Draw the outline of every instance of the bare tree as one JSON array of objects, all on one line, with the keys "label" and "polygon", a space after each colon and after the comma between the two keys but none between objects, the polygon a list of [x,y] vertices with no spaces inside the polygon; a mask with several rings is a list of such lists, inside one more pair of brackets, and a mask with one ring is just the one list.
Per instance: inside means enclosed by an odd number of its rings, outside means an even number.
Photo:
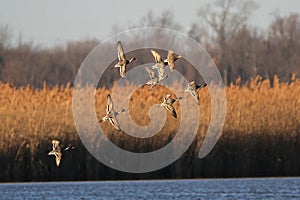
[{"label": "bare tree", "polygon": [[153,10],[149,10],[139,21],[135,22],[129,22],[126,26],[118,24],[114,24],[112,27],[111,34],[115,34],[119,33],[128,29],[138,28],[151,27],[155,27],[168,28],[173,29],[178,31],[182,30],[182,26],[177,22],[176,22],[174,14],[172,10],[164,10],[160,13],[154,14]]},{"label": "bare tree", "polygon": [[247,21],[253,12],[259,6],[252,0],[215,0],[212,4],[208,4],[198,10],[198,16],[207,24],[208,24],[211,30],[210,31],[214,41],[218,47],[218,59],[225,71],[230,65],[229,59],[227,55],[229,45],[228,42],[231,38],[235,36],[237,32]]},{"label": "bare tree", "polygon": [[280,16],[278,12],[274,14],[275,18],[269,29],[268,41],[272,47],[268,49],[268,56],[272,57],[272,59],[269,59],[269,65],[273,67],[267,72],[272,75],[277,74],[283,78],[283,79],[287,80],[291,77],[292,73],[299,72],[299,67],[300,61],[299,57],[300,49],[300,24],[299,15],[292,13],[285,17]]},{"label": "bare tree", "polygon": [[6,25],[4,26],[0,26],[0,49],[6,48],[9,47],[11,40],[12,36],[12,32],[9,27],[10,26]]},{"label": "bare tree", "polygon": [[151,10],[140,20],[139,24],[140,26],[149,27],[153,27],[170,28],[176,30],[180,30],[182,29],[181,25],[174,20],[175,17],[173,12],[171,11],[173,10],[167,10],[161,11],[163,12],[158,15],[154,16],[153,11]]},{"label": "bare tree", "polygon": [[8,25],[4,25],[6,26],[0,26],[0,77],[1,77],[5,62],[4,50],[9,47],[11,41],[12,33]]}]

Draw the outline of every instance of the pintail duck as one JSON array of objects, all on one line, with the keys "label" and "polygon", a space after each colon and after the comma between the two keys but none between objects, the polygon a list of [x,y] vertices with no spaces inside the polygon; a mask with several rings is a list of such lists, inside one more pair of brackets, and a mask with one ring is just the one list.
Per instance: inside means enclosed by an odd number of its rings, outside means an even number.
[{"label": "pintail duck", "polygon": [[[56,159],[55,158],[56,164],[58,167],[60,164],[61,159],[62,157],[62,153],[60,145],[60,141],[58,140],[52,140],[52,151],[49,152],[48,155],[54,155]],[[74,149],[76,147],[70,146],[69,146],[62,151],[66,151],[70,149]]]},{"label": "pintail duck", "polygon": [[112,99],[110,93],[109,95],[108,93],[107,98],[106,115],[99,121],[100,123],[105,121],[109,120],[109,121],[113,127],[119,131],[121,130],[120,127],[119,123],[116,117],[119,114],[126,111],[125,109],[122,109],[118,112],[115,111],[114,108]]},{"label": "pintail duck", "polygon": [[117,46],[118,60],[119,60],[117,64],[116,63],[115,67],[119,67],[120,69],[120,76],[123,78],[125,78],[126,68],[127,64],[128,64],[138,59],[133,57],[129,60],[126,59],[122,45],[120,41],[118,41]]},{"label": "pintail duck", "polygon": [[175,62],[177,60],[183,57],[180,55],[176,56],[174,55],[174,51],[170,50],[169,49],[167,57],[164,61],[164,63],[167,63],[169,67],[171,72],[174,72]]},{"label": "pintail duck", "polygon": [[157,69],[159,74],[159,77],[158,78],[160,82],[162,80],[168,77],[167,76],[165,73],[165,69],[164,68],[167,63],[165,63],[162,59],[161,55],[155,51],[153,50],[151,50],[151,52],[155,59],[156,64],[152,66],[152,69]]},{"label": "pintail duck", "polygon": [[164,100],[162,104],[160,106],[164,108],[169,112],[171,113],[173,117],[177,118],[177,115],[175,109],[172,104],[177,101],[182,99],[182,97],[181,97],[174,99],[171,98],[171,94],[167,94],[164,98]]},{"label": "pintail duck", "polygon": [[207,84],[205,83],[198,85],[195,84],[195,81],[192,81],[188,84],[188,88],[184,91],[186,92],[190,92],[190,93],[198,105],[199,105],[199,95],[197,91],[197,89],[202,88],[207,86]]},{"label": "pintail duck", "polygon": [[146,66],[145,67],[145,68],[148,73],[150,77],[150,79],[146,84],[146,85],[150,85],[150,89],[152,89],[152,87],[159,83],[159,78],[158,78],[153,70]]}]

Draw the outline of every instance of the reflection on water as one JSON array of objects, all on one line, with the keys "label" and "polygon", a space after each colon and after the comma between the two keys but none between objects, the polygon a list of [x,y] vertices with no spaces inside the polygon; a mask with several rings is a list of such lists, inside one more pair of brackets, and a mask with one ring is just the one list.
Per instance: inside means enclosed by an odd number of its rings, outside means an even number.
[{"label": "reflection on water", "polygon": [[220,179],[198,180],[179,180],[147,181],[116,181],[112,182],[108,181],[104,182],[58,182],[36,183],[16,183],[0,184],[0,199],[300,199],[300,178],[257,178],[253,179]]}]

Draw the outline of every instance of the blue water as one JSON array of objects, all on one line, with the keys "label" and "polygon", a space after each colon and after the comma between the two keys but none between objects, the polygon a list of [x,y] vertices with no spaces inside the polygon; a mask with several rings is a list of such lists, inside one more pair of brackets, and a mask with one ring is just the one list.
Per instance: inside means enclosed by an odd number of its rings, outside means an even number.
[{"label": "blue water", "polygon": [[253,178],[249,179],[215,179],[193,180],[184,180],[142,181],[115,181],[93,182],[60,182],[26,183],[16,183],[0,184],[0,199],[88,199],[283,199],[300,199],[300,178]]}]

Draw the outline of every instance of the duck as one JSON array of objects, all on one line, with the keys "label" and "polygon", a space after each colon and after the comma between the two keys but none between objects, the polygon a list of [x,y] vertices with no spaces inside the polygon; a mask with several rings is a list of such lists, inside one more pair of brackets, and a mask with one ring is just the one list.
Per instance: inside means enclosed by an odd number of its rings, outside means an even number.
[{"label": "duck", "polygon": [[121,78],[125,78],[126,68],[127,64],[131,63],[136,60],[138,59],[134,57],[128,60],[126,59],[123,48],[121,41],[118,41],[117,43],[117,47],[118,61],[116,65],[115,63],[115,67],[120,68],[120,74]]},{"label": "duck", "polygon": [[188,87],[185,91],[185,92],[189,92],[192,96],[197,104],[199,105],[199,95],[197,91],[197,89],[206,87],[208,85],[205,83],[203,83],[199,85],[196,85],[195,81],[191,81],[190,83],[189,81]]},{"label": "duck", "polygon": [[169,67],[171,72],[173,73],[174,71],[175,65],[175,61],[183,57],[180,55],[176,56],[174,55],[174,51],[170,50],[169,49],[167,57],[164,61],[165,64],[166,62]]},{"label": "duck", "polygon": [[163,104],[162,102],[160,106],[167,110],[174,118],[177,118],[177,114],[175,109],[172,104],[177,101],[181,100],[183,98],[181,97],[175,99],[171,98],[171,94],[167,94],[164,98]]},{"label": "duck", "polygon": [[159,83],[159,78],[156,76],[155,71],[146,66],[145,67],[145,68],[148,73],[150,77],[150,79],[146,84],[146,85],[150,85],[150,90],[157,84]]},{"label": "duck", "polygon": [[154,57],[155,59],[156,64],[152,66],[152,69],[157,69],[159,74],[158,78],[159,80],[160,81],[161,81],[169,76],[165,74],[165,69],[164,69],[167,63],[164,62],[160,54],[158,53],[154,50],[150,50],[150,51]]},{"label": "duck", "polygon": [[[61,161],[62,155],[62,153],[60,145],[60,141],[55,139],[53,140],[52,141],[52,151],[49,152],[48,155],[54,155],[55,157],[56,166],[59,167]],[[69,149],[73,149],[76,147],[70,146],[69,146],[62,151],[64,151],[71,150]]]},{"label": "duck", "polygon": [[109,94],[108,93],[107,98],[106,115],[99,121],[100,123],[108,120],[111,124],[116,130],[121,131],[119,123],[116,117],[121,113],[125,112],[126,111],[125,109],[121,109],[121,110],[117,112],[114,110],[114,106],[111,95]]}]

